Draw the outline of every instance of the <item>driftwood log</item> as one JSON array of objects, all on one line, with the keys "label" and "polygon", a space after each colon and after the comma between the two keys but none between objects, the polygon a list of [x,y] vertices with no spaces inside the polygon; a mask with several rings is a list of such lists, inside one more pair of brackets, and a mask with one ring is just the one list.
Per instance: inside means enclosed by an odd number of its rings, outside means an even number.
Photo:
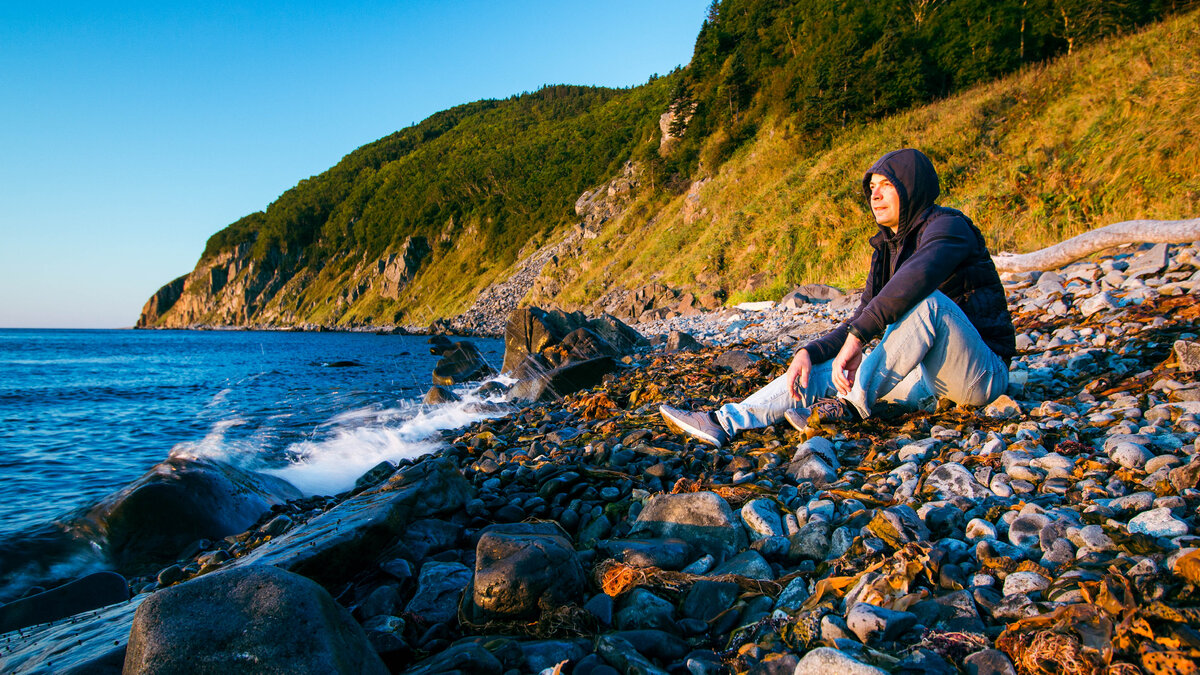
[{"label": "driftwood log", "polygon": [[1093,253],[1120,245],[1136,243],[1187,243],[1200,240],[1200,217],[1186,220],[1169,221],[1151,220],[1135,220],[1116,223],[1084,233],[1052,246],[1036,251],[1018,255],[1003,253],[992,256],[998,272],[1025,272],[1056,269]]}]

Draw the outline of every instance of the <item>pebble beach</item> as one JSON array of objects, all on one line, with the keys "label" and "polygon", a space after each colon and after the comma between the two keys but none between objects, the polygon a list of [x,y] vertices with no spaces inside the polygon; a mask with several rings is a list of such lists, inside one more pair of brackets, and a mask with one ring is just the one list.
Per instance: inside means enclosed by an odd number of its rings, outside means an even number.
[{"label": "pebble beach", "polygon": [[738,436],[726,448],[714,449],[669,430],[657,412],[662,403],[699,410],[742,399],[784,371],[792,351],[849,315],[854,302],[756,304],[635,325],[651,344],[630,354],[596,387],[442,434],[440,449],[419,459],[379,466],[344,494],[280,501],[249,528],[131,581],[132,600],[0,635],[0,670],[11,672],[166,672],[213,649],[213,639],[179,637],[201,621],[186,608],[202,605],[214,624],[268,625],[265,608],[229,588],[278,587],[298,606],[272,609],[272,617],[291,616],[287,636],[329,648],[322,657],[278,653],[281,633],[248,631],[235,650],[250,655],[273,653],[281,669],[353,663],[324,672],[649,674],[766,673],[1195,673],[1200,655],[1200,529],[1200,304],[1200,244],[1130,247],[1054,271],[1003,276],[1018,336],[1008,394],[980,409],[931,400],[923,411],[885,410],[858,425],[796,430],[785,422]]}]

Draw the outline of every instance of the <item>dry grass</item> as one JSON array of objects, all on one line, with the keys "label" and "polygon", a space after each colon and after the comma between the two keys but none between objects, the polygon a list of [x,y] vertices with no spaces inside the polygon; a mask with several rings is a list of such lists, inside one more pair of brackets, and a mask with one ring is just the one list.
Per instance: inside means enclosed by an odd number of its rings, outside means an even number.
[{"label": "dry grass", "polygon": [[[614,286],[634,287],[656,279],[680,287],[695,287],[698,273],[716,274],[735,301],[778,296],[794,284],[820,282],[852,288],[863,281],[868,250],[864,239],[874,231],[857,184],[865,168],[886,151],[901,146],[919,147],[931,156],[943,179],[941,204],[962,209],[983,229],[993,250],[1027,252],[1108,223],[1137,218],[1178,219],[1200,215],[1200,131],[1200,13],[1193,12],[1127,37],[1113,39],[940,102],[841,133],[826,151],[807,155],[799,153],[787,120],[772,120],[699,191],[706,216],[688,225],[681,214],[684,197],[638,203],[590,244],[583,257],[564,262],[568,284],[559,301],[580,306]],[[744,280],[759,271],[768,274],[767,284],[755,291],[743,290]]]}]

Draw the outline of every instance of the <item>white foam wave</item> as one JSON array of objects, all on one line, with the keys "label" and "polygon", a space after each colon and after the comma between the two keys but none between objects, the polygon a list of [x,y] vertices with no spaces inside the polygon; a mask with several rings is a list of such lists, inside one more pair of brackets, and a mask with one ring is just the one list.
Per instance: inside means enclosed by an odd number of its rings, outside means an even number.
[{"label": "white foam wave", "polygon": [[381,462],[414,458],[435,450],[440,443],[429,438],[441,430],[461,427],[476,421],[505,414],[507,409],[497,406],[485,406],[477,399],[435,406],[412,405],[388,409],[361,409],[343,412],[331,419],[328,424],[333,427],[323,439],[295,443],[286,450],[292,462],[289,466],[265,471],[293,484],[306,495],[335,494],[352,488],[359,477]]},{"label": "white foam wave", "polygon": [[228,429],[248,423],[243,418],[232,418],[215,422],[204,438],[198,441],[187,441],[176,444],[168,455],[173,458],[205,458],[229,461],[236,458],[243,458],[256,452],[254,448],[226,440],[226,433]]}]

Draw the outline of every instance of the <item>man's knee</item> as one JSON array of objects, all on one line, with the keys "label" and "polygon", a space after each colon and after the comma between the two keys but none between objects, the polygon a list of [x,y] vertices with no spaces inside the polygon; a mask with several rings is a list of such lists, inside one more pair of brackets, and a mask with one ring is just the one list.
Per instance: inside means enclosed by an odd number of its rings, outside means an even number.
[{"label": "man's knee", "polygon": [[936,316],[950,306],[954,304],[952,300],[939,290],[934,290],[933,292],[920,301],[904,315],[899,319],[897,323],[902,323],[909,320],[926,320]]}]

